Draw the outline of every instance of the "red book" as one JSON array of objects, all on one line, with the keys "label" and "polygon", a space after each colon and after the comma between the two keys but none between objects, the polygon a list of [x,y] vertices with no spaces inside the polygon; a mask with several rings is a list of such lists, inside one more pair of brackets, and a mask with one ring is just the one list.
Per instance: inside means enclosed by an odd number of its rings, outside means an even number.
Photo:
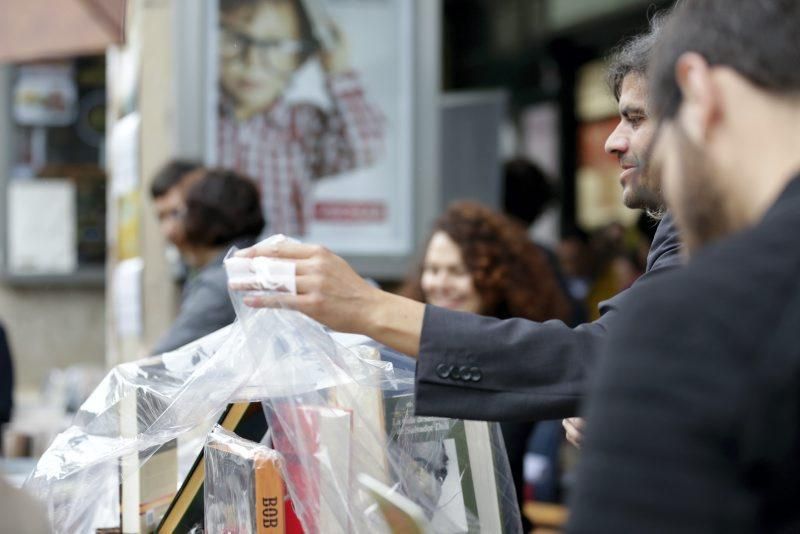
[{"label": "red book", "polygon": [[350,411],[323,406],[294,406],[287,403],[276,407],[278,423],[273,432],[273,444],[275,449],[284,456],[289,484],[293,484],[298,502],[302,503],[302,510],[297,510],[310,533],[324,532],[332,534],[345,533],[349,531],[348,503],[351,490],[350,471],[350,462],[352,415]]}]

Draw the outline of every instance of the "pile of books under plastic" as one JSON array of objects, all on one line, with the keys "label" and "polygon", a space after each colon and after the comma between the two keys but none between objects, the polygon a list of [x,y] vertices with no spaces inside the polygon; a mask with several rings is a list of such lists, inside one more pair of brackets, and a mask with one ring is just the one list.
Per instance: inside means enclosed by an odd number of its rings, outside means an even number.
[{"label": "pile of books under plastic", "polygon": [[88,532],[243,533],[520,532],[519,514],[499,428],[496,424],[414,416],[413,362],[365,339],[329,334],[321,325],[292,310],[247,308],[238,295],[232,293],[238,322],[176,351],[114,368],[80,409],[72,426],[57,437],[24,487],[45,502],[55,532]]}]

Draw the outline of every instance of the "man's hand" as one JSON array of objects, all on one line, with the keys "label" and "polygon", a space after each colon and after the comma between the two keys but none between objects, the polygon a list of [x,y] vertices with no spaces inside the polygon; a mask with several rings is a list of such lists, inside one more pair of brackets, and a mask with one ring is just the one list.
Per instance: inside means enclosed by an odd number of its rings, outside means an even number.
[{"label": "man's hand", "polygon": [[569,442],[573,444],[576,448],[580,448],[583,435],[583,430],[585,422],[584,419],[575,417],[576,418],[568,418],[563,420],[562,424],[566,432],[566,437]]},{"label": "man's hand", "polygon": [[286,307],[297,310],[335,330],[366,335],[384,344],[411,356],[417,356],[424,313],[424,305],[415,301],[387,293],[372,286],[357,274],[343,259],[321,246],[283,241],[259,244],[237,252],[237,256],[252,257],[262,256],[292,261],[295,265],[297,295],[279,294],[272,296],[246,296],[244,303],[253,307]]}]

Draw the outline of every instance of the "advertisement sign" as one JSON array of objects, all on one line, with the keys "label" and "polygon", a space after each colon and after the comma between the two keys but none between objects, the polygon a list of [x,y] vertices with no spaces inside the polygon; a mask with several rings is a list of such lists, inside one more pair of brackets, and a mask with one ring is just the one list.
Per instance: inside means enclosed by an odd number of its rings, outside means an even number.
[{"label": "advertisement sign", "polygon": [[212,164],[235,169],[255,180],[260,190],[269,233],[282,233],[326,245],[339,253],[373,255],[409,253],[412,239],[412,161],[411,144],[413,31],[411,26],[413,2],[405,0],[216,0],[210,16],[210,34],[217,36],[209,50],[209,91],[207,153]]}]

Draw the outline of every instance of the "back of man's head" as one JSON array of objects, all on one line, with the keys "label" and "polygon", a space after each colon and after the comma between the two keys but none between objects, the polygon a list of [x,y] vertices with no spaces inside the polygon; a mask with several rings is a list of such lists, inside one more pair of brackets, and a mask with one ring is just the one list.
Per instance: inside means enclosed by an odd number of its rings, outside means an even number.
[{"label": "back of man's head", "polygon": [[186,205],[185,230],[188,242],[193,246],[208,247],[216,247],[228,244],[239,238],[256,238],[265,226],[265,222],[262,212],[259,192],[252,180],[228,169],[209,169],[187,190]]},{"label": "back of man's head", "polygon": [[675,76],[675,65],[682,54],[689,52],[699,53],[711,66],[723,65],[731,68],[755,86],[777,94],[800,93],[800,0],[682,0],[676,6],[664,27],[653,55],[649,75],[652,110],[658,117],[671,118],[677,113],[682,97]]},{"label": "back of man's head", "polygon": [[173,188],[179,185],[188,174],[199,169],[201,165],[195,162],[187,160],[173,160],[166,164],[157,172],[152,181],[150,190],[152,199],[156,199],[165,195]]}]

